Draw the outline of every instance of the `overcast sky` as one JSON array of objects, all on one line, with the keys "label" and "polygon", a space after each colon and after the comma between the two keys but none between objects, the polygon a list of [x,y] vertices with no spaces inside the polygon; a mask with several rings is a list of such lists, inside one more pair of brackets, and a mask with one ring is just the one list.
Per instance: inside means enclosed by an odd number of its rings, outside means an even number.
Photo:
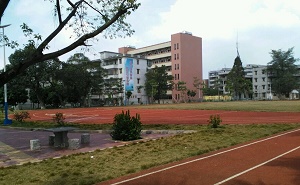
[{"label": "overcast sky", "polygon": [[[99,57],[98,53],[101,51],[110,51],[117,52],[119,47],[130,45],[136,46],[137,48],[171,40],[171,34],[189,30],[195,36],[203,38],[203,77],[207,79],[208,71],[220,69],[224,67],[232,67],[236,53],[236,43],[238,39],[239,52],[244,66],[247,64],[266,64],[271,60],[270,51],[279,49],[286,50],[294,46],[294,56],[300,59],[300,2],[296,0],[199,0],[140,0],[142,6],[127,18],[136,32],[132,37],[123,39],[116,39],[112,40],[102,38],[91,47],[91,52],[85,54],[91,59],[95,59]],[[13,0],[10,4],[2,20],[2,25],[9,24],[13,24],[9,27],[5,28],[5,32],[11,40],[16,40],[22,45],[27,39],[23,37],[20,26],[23,22],[27,23],[36,33],[40,33],[45,38],[57,25],[53,17],[53,10],[44,1],[28,0]],[[64,31],[58,40],[51,44],[51,50],[57,49],[70,41],[68,31]],[[64,61],[75,52],[80,52],[80,48],[72,53],[65,55],[59,58]],[[0,53],[0,68],[3,68],[3,51],[1,48]],[[7,58],[14,51],[6,47],[6,54]]]}]

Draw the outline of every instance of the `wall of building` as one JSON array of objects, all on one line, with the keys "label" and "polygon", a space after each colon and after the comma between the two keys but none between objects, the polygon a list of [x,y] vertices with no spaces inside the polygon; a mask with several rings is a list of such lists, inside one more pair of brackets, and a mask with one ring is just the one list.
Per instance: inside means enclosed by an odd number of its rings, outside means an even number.
[{"label": "wall of building", "polygon": [[[171,41],[166,42],[135,49],[129,49],[119,48],[119,51],[141,57],[150,60],[152,64],[151,68],[157,66],[159,67],[163,65],[167,66],[167,72],[174,77],[174,82],[182,81],[186,82],[187,89],[196,90],[193,84],[195,76],[202,81],[203,80],[202,76],[202,38],[193,36],[190,32],[183,32],[171,35]],[[176,102],[181,101],[179,96],[180,92],[175,89],[167,92],[171,100]],[[197,93],[196,97],[201,97],[199,91],[196,91]]]},{"label": "wall of building", "polygon": [[[172,74],[174,77],[174,82],[178,84],[178,81],[182,81],[186,82],[186,87],[191,90],[195,90],[195,87],[193,85],[194,81],[193,77],[197,77],[201,81],[203,80],[202,76],[202,38],[193,36],[192,34],[187,32],[179,33],[171,35],[171,43],[172,51],[171,49],[172,61]],[[172,93],[173,98],[180,101],[179,94],[181,93],[175,89]],[[199,97],[199,91],[195,91],[197,92],[196,97]]]},{"label": "wall of building", "polygon": [[[119,54],[113,56],[104,52],[103,55],[107,58],[102,58],[101,63],[102,67],[107,70],[107,75],[106,79],[114,78],[115,79],[117,78],[122,79],[124,91],[116,96],[123,97],[123,104],[147,104],[147,97],[144,89],[139,86],[144,86],[145,80],[145,74],[148,67],[147,60],[142,58],[132,57],[128,57],[132,55],[127,55]],[[129,102],[125,100],[125,91],[131,91],[132,95],[129,100]],[[106,94],[103,98],[104,99],[109,97]]]}]

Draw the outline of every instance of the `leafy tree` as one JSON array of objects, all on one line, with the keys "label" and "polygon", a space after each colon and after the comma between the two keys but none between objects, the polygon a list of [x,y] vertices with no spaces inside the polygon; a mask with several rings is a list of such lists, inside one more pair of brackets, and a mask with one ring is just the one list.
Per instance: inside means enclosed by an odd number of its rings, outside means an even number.
[{"label": "leafy tree", "polygon": [[185,96],[186,94],[187,89],[186,84],[186,82],[182,81],[178,81],[177,86],[177,90],[180,91],[180,96],[182,101],[186,102]]},{"label": "leafy tree", "polygon": [[[16,78],[12,80],[6,85],[8,86],[7,93],[7,97],[9,104],[14,106],[18,104],[19,103],[23,103],[27,102],[28,97],[28,93],[26,89],[26,83],[20,79]],[[0,94],[1,96],[4,95],[4,88],[0,88]],[[1,104],[4,104],[4,98],[1,98]],[[7,68],[9,68],[12,66],[8,65]]]},{"label": "leafy tree", "polygon": [[192,98],[196,96],[196,91],[192,90],[187,90],[187,94],[189,98],[189,103],[191,101],[190,98],[191,96]]},{"label": "leafy tree", "polygon": [[148,96],[148,97],[152,97],[154,94],[155,99],[159,101],[157,102],[160,103],[160,99],[164,97],[166,95],[167,91],[167,90],[171,90],[173,86],[173,81],[172,83],[173,77],[174,76],[168,74],[166,70],[166,66],[162,65],[164,66],[158,67],[156,65],[156,67],[150,70],[145,74],[146,78],[145,85],[145,89]]},{"label": "leafy tree", "polygon": [[202,89],[204,97],[205,96],[214,96],[218,95],[218,90],[214,88],[204,87]]},{"label": "leafy tree", "polygon": [[[122,82],[122,78],[109,78],[111,79],[106,79],[104,83],[104,94],[107,95],[109,103],[112,103],[114,100],[114,104],[117,104],[119,100],[120,102],[121,100],[121,104],[124,102],[122,102],[124,95],[124,87]],[[121,96],[117,96],[121,94]]]},{"label": "leafy tree", "polygon": [[[6,83],[11,80],[31,66],[38,63],[59,57],[81,46],[87,47],[90,40],[98,35],[102,33],[106,37],[112,38],[119,37],[130,36],[135,32],[131,29],[131,25],[125,22],[125,19],[141,5],[135,0],[125,0],[95,1],[77,0],[74,4],[71,0],[63,1],[44,0],[53,6],[55,18],[57,19],[57,26],[44,40],[41,35],[35,34],[31,28],[24,23],[21,27],[25,36],[29,38],[28,44],[36,46],[32,52],[25,60],[21,61],[11,69],[1,73],[0,76],[0,86],[2,86]],[[73,28],[74,35],[70,37],[75,39],[70,43],[57,50],[46,53],[47,50],[52,41],[57,37],[62,30],[68,28]],[[0,20],[4,15],[5,10],[9,4],[10,0],[0,0]],[[15,41],[10,41],[5,36],[6,45],[11,46],[15,45]]]},{"label": "leafy tree", "polygon": [[234,97],[234,99],[241,99],[243,93],[245,95],[250,93],[252,88],[251,82],[247,79],[245,78],[245,74],[239,54],[235,59],[234,64],[232,68],[227,77],[227,83],[226,88],[231,92]]},{"label": "leafy tree", "polygon": [[86,57],[81,53],[77,53],[70,57],[67,61],[67,63],[64,63],[62,69],[59,73],[59,78],[63,85],[65,93],[68,95],[67,101],[74,104],[80,103],[81,106],[87,106],[87,102],[86,100],[91,91],[93,85],[98,85],[93,83],[96,81],[94,79],[93,72],[95,69],[95,64],[90,61],[88,57]]},{"label": "leafy tree", "polygon": [[[37,98],[39,103],[40,103],[42,109],[45,108],[45,101],[49,92],[45,91],[44,88],[49,85],[55,73],[59,68],[60,66],[60,61],[57,59],[53,59],[55,60],[50,60],[35,64],[29,67],[21,74],[17,77],[18,81],[22,81],[26,87],[33,91]],[[32,45],[27,45],[22,49],[16,50],[13,54],[9,56],[9,60],[12,65],[12,69],[14,66],[18,66],[18,64],[26,59],[35,49],[36,48]]]},{"label": "leafy tree", "polygon": [[[193,77],[194,80],[193,85],[199,92],[201,89],[201,84],[202,84],[201,80],[197,77]],[[200,93],[199,95],[199,100],[200,98]]]},{"label": "leafy tree", "polygon": [[272,91],[276,92],[279,96],[279,99],[283,97],[288,96],[291,91],[296,88],[299,88],[299,83],[296,78],[295,75],[297,72],[297,67],[295,64],[299,59],[294,58],[293,53],[293,48],[290,48],[286,51],[282,51],[281,49],[277,50],[273,50],[270,52],[272,59],[268,64],[267,70],[269,74],[272,81]]},{"label": "leafy tree", "polygon": [[129,100],[132,94],[132,92],[131,91],[127,91],[126,94],[127,101],[128,103],[126,104],[129,104]]},{"label": "leafy tree", "polygon": [[218,95],[218,90],[216,88],[212,88],[208,87],[208,84],[205,84],[204,82],[202,83],[201,84],[201,89],[204,96],[214,96]]}]

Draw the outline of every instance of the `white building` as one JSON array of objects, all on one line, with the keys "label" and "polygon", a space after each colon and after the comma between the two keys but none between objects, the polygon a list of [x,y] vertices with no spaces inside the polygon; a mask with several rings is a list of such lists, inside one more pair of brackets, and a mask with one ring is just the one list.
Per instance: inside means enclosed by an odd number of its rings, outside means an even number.
[{"label": "white building", "polygon": [[[148,61],[145,59],[137,56],[131,55],[122,54],[113,52],[104,51],[100,53],[100,59],[102,67],[107,70],[107,75],[106,80],[111,79],[122,79],[123,90],[124,92],[118,94],[118,97],[123,99],[123,104],[147,104],[147,99],[146,93],[143,87],[145,82],[145,74],[147,71],[148,65]],[[126,96],[125,95],[127,91],[133,92],[130,98],[128,103],[126,100]],[[107,98],[107,94],[106,96],[103,98]]]},{"label": "white building", "polygon": [[[267,66],[265,65],[249,64],[244,67],[245,77],[249,79],[252,83],[253,95],[250,99],[259,100],[268,100],[277,99],[279,98],[275,95],[277,94],[272,93],[272,83],[268,75],[267,70]],[[208,74],[209,79],[208,80],[208,87],[212,88],[217,86],[215,85],[219,82],[219,89],[220,93],[227,94],[226,89],[225,90],[226,84],[227,76],[231,69],[232,68],[222,68],[224,69],[211,71]],[[290,94],[289,99],[299,99],[299,89],[294,89]],[[297,80],[298,78],[300,82],[300,65],[298,65],[298,74],[296,74]]]}]

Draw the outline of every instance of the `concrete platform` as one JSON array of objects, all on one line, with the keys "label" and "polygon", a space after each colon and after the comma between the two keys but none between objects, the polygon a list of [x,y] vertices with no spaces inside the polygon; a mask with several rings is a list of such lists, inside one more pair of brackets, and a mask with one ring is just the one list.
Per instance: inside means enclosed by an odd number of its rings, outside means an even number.
[{"label": "concrete platform", "polygon": [[[20,165],[29,162],[35,162],[40,161],[44,159],[51,158],[56,158],[72,154],[93,151],[97,149],[103,149],[115,146],[123,145],[129,143],[129,142],[116,141],[112,140],[110,135],[107,133],[103,133],[100,131],[96,131],[90,132],[90,143],[86,144],[80,144],[79,148],[74,150],[68,149],[59,149],[49,145],[49,137],[52,133],[38,129],[27,130],[14,128],[4,126],[0,128],[0,167],[4,167],[14,165]],[[157,132],[147,133],[142,134],[143,140],[148,140],[157,138],[164,137],[174,134],[175,133]],[[34,139],[39,139],[40,143],[40,150],[30,150],[30,140]],[[68,133],[69,139],[80,139],[82,133],[86,133],[86,131],[76,131]]]}]

